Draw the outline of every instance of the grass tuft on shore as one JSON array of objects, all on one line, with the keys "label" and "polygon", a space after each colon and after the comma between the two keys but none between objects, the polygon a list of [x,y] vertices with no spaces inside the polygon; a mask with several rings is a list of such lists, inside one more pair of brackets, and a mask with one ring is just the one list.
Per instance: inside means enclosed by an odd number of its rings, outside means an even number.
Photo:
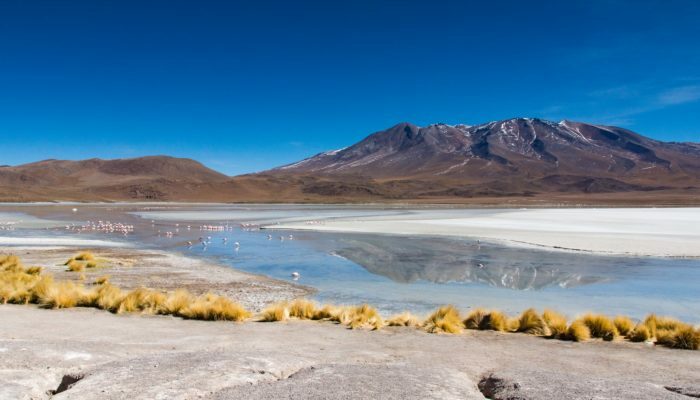
[{"label": "grass tuft on shore", "polygon": [[405,312],[393,316],[388,319],[386,323],[389,326],[412,327],[418,327],[421,325],[420,320],[409,312]]},{"label": "grass tuft on shore", "polygon": [[490,328],[490,320],[489,313],[485,310],[481,308],[477,308],[472,310],[471,310],[463,321],[463,325],[464,325],[466,329],[479,330],[484,330]]},{"label": "grass tuft on shore", "polygon": [[441,307],[428,317],[423,324],[425,330],[430,333],[441,333],[456,334],[461,333],[464,327],[458,310],[453,305],[447,305]]},{"label": "grass tuft on shore", "polygon": [[263,310],[261,318],[261,322],[276,322],[285,321],[289,319],[289,310],[288,306],[286,302],[282,302],[268,306],[267,308]]},{"label": "grass tuft on shore", "polygon": [[168,297],[164,293],[150,289],[144,288],[138,288],[127,293],[122,299],[117,310],[117,313],[126,313],[141,312],[154,314],[163,309]]},{"label": "grass tuft on shore", "polygon": [[626,337],[631,333],[635,326],[634,322],[628,317],[619,315],[613,319],[613,323],[619,334]]},{"label": "grass tuft on shore", "polygon": [[350,309],[350,320],[347,326],[351,329],[371,328],[372,330],[376,330],[380,329],[384,326],[384,322],[377,310],[373,307],[367,304],[361,304],[363,305],[352,307]]},{"label": "grass tuft on shore", "polygon": [[633,342],[644,342],[649,341],[652,337],[649,329],[647,325],[640,323],[629,333],[629,339]]},{"label": "grass tuft on shore", "polygon": [[619,334],[612,320],[606,316],[601,314],[590,314],[590,313],[583,316],[580,320],[590,329],[591,337],[600,338],[606,341],[613,341]]},{"label": "grass tuft on shore", "polygon": [[551,336],[551,331],[543,318],[537,312],[533,307],[525,311],[520,315],[518,327],[516,331],[539,336]]},{"label": "grass tuft on shore", "polygon": [[560,338],[566,335],[568,330],[568,326],[567,319],[564,315],[550,309],[545,309],[542,315],[544,321],[549,329],[551,337],[556,338]]},{"label": "grass tuft on shore", "polygon": [[293,318],[304,319],[313,319],[316,314],[316,305],[314,302],[304,299],[299,299],[292,301],[289,305],[289,316]]},{"label": "grass tuft on shore", "polygon": [[198,297],[191,303],[179,311],[180,316],[189,319],[208,320],[217,321],[221,320],[232,321],[242,321],[250,317],[250,313],[238,304],[225,297],[216,295],[211,293],[208,293]]},{"label": "grass tuft on shore", "polygon": [[310,319],[317,320],[328,320],[332,319],[334,315],[338,313],[338,307],[331,305],[325,305],[321,308],[316,310],[312,318]]},{"label": "grass tuft on shore", "polygon": [[561,337],[566,340],[571,340],[577,342],[583,342],[590,339],[591,335],[589,327],[581,320],[576,320],[569,326],[566,332],[566,336]]}]

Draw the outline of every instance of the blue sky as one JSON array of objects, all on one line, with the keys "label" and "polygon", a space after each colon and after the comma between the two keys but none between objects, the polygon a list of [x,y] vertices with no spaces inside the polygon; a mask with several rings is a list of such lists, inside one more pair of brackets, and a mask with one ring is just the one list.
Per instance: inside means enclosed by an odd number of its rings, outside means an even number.
[{"label": "blue sky", "polygon": [[473,124],[519,116],[577,120],[622,126],[661,140],[700,141],[700,1],[553,1],[549,2],[385,1],[208,1],[2,0],[0,8],[0,163],[13,165],[47,158],[76,159],[95,157],[110,158],[160,154],[196,158],[211,167],[230,174],[250,172],[288,163],[321,151],[343,147],[403,120],[421,125],[437,122]]}]

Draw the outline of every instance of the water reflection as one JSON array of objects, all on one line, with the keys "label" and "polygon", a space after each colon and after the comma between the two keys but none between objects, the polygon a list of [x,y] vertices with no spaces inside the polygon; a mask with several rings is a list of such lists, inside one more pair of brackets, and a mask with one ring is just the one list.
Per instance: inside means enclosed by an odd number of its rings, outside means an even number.
[{"label": "water reflection", "polygon": [[565,288],[608,281],[613,277],[606,275],[605,270],[610,271],[610,260],[597,259],[591,264],[591,257],[585,257],[564,253],[548,253],[544,257],[542,252],[523,249],[501,247],[488,244],[479,244],[475,242],[440,238],[423,238],[355,235],[355,237],[338,239],[335,253],[361,266],[371,273],[381,275],[400,283],[413,283],[421,280],[436,283],[458,282],[487,284],[491,286],[522,290],[537,290],[556,285]]}]

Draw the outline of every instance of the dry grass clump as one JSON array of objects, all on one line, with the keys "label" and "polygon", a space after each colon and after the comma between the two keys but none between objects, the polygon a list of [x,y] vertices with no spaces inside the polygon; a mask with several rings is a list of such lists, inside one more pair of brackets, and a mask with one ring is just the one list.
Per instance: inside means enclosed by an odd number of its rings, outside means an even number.
[{"label": "dry grass clump", "polygon": [[109,282],[110,276],[108,275],[104,275],[95,279],[93,283],[95,285],[102,285]]},{"label": "dry grass clump", "polygon": [[97,295],[96,304],[98,308],[112,312],[117,312],[125,295],[120,288],[114,286],[109,283],[105,283],[97,289]]},{"label": "dry grass clump", "polygon": [[41,268],[35,267],[25,268],[18,257],[14,255],[4,255],[0,257],[0,302],[5,303],[25,304],[31,302],[33,297],[32,292],[33,288],[40,278]]},{"label": "dry grass clump", "polygon": [[606,316],[599,314],[586,314],[581,319],[585,325],[589,328],[592,337],[597,338],[601,338],[606,341],[612,341],[618,336],[618,332],[612,320]]},{"label": "dry grass clump", "polygon": [[207,293],[195,299],[196,300],[180,310],[179,315],[185,318],[203,320],[216,320],[241,321],[250,317],[250,313],[238,304],[225,297]]},{"label": "dry grass clump", "polygon": [[8,271],[12,270],[16,267],[21,267],[21,263],[19,258],[15,255],[0,255],[0,270],[4,271]]},{"label": "dry grass clump", "polygon": [[135,312],[141,312],[153,314],[164,308],[164,306],[167,300],[167,296],[161,292],[145,288],[138,288],[127,293],[122,299],[117,310],[117,313]]},{"label": "dry grass clump", "polygon": [[321,308],[316,310],[311,320],[330,320],[335,314],[339,312],[337,307],[330,305],[325,305]]},{"label": "dry grass clump", "polygon": [[582,342],[590,339],[591,335],[590,330],[586,324],[581,320],[576,320],[569,326],[566,332],[566,335],[561,338],[578,342]]},{"label": "dry grass clump", "polygon": [[386,322],[388,326],[416,327],[420,327],[420,322],[418,318],[408,312],[403,312],[403,313],[393,316]]},{"label": "dry grass clump", "polygon": [[524,311],[521,315],[519,319],[519,323],[517,331],[520,332],[541,336],[550,336],[551,332],[547,324],[543,318],[537,313],[535,309],[531,308]]},{"label": "dry grass clump", "polygon": [[293,318],[304,319],[313,319],[316,314],[316,305],[314,302],[304,299],[297,299],[292,302],[289,306],[289,316]]},{"label": "dry grass clump", "polygon": [[634,322],[628,317],[619,315],[613,319],[613,323],[619,334],[623,336],[627,336],[631,333],[635,326]]},{"label": "dry grass clump", "polygon": [[423,324],[424,329],[431,333],[444,333],[457,334],[462,332],[463,326],[458,310],[451,305],[441,307],[428,317],[428,318]]},{"label": "dry grass clump", "polygon": [[76,272],[81,272],[85,269],[85,264],[82,262],[75,260],[70,260],[66,263],[67,269],[68,267],[67,271]]},{"label": "dry grass clump", "polygon": [[468,313],[463,322],[464,326],[468,329],[470,329],[504,331],[508,330],[508,317],[503,313],[499,311],[487,311],[481,308],[477,308]]},{"label": "dry grass clump", "polygon": [[629,339],[633,342],[644,342],[650,340],[652,336],[649,329],[647,325],[640,323],[628,334]]},{"label": "dry grass clump", "polygon": [[647,328],[651,337],[656,337],[657,333],[657,323],[658,317],[654,314],[650,314],[644,319],[643,323]]},{"label": "dry grass clump", "polygon": [[46,286],[38,297],[38,302],[42,307],[49,308],[70,308],[78,306],[90,306],[94,303],[96,296],[95,291],[86,290],[82,285],[78,285],[71,281],[59,281]]},{"label": "dry grass clump", "polygon": [[289,319],[289,311],[288,304],[285,302],[269,305],[262,313],[261,321],[266,322],[274,322],[285,321]]},{"label": "dry grass clump", "polygon": [[677,328],[671,333],[668,341],[664,344],[672,348],[692,350],[698,350],[700,347],[700,330],[695,330],[691,325],[685,325]]},{"label": "dry grass clump", "polygon": [[375,308],[367,304],[361,304],[363,305],[352,307],[350,309],[350,321],[348,325],[350,329],[370,328],[374,330],[381,329],[384,325],[383,320]]},{"label": "dry grass clump", "polygon": [[481,308],[476,308],[468,313],[466,317],[463,321],[463,325],[464,325],[466,329],[478,330],[482,330],[489,329],[489,321],[490,323],[489,313],[485,310]]},{"label": "dry grass clump", "polygon": [[500,331],[503,332],[509,330],[509,320],[508,316],[503,313],[499,311],[491,311],[489,315],[489,329],[496,331]]},{"label": "dry grass clump", "polygon": [[561,337],[566,336],[568,329],[568,325],[567,320],[565,316],[550,309],[545,309],[542,315],[542,317],[548,328],[549,328],[551,337],[557,338]]},{"label": "dry grass clump", "polygon": [[180,315],[180,312],[190,304],[195,301],[196,298],[190,292],[185,289],[178,289],[173,292],[168,294],[165,300],[161,305],[157,311],[159,314],[172,315]]},{"label": "dry grass clump", "polygon": [[85,251],[87,252],[82,252],[72,258],[75,260],[82,261],[90,261],[95,259],[95,256],[90,252]]}]

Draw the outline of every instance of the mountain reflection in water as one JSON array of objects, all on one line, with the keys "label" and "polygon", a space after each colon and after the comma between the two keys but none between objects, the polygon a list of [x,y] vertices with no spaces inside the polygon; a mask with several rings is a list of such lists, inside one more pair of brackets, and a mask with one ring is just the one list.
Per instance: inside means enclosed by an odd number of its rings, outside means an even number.
[{"label": "mountain reflection in water", "polygon": [[365,237],[358,235],[354,237],[340,239],[335,253],[361,266],[372,273],[384,276],[396,282],[409,283],[422,280],[436,283],[459,282],[483,283],[491,286],[522,290],[537,290],[556,285],[565,288],[608,281],[613,277],[605,273],[610,271],[611,257],[596,257],[569,253],[540,251],[527,249],[503,247],[490,244],[479,244],[474,240],[377,236]]}]

